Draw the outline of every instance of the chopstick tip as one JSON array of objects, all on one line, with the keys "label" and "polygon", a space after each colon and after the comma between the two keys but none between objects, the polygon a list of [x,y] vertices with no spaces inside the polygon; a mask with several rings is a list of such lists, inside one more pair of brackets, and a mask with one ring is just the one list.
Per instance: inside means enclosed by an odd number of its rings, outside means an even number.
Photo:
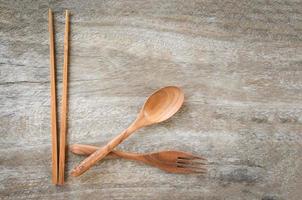
[{"label": "chopstick tip", "polygon": [[52,15],[52,11],[50,7],[48,10],[48,14],[50,18]]}]

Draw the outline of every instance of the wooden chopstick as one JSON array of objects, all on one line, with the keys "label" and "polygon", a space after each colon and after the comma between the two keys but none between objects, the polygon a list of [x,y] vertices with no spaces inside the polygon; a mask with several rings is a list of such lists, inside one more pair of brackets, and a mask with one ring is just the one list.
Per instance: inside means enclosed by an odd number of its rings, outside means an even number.
[{"label": "wooden chopstick", "polygon": [[57,128],[57,115],[56,110],[57,112],[56,103],[56,73],[55,58],[54,37],[53,16],[51,9],[49,9],[48,16],[49,35],[50,55],[50,64],[51,94],[51,127],[52,147],[52,183],[57,185],[58,181],[58,159]]},{"label": "wooden chopstick", "polygon": [[68,70],[69,42],[69,12],[70,11],[66,10],[65,15],[65,25],[64,46],[64,54],[63,75],[63,85],[62,104],[60,134],[60,152],[59,157],[60,155],[59,162],[59,182],[57,182],[61,185],[64,184],[64,179],[65,161],[66,141],[67,121],[67,116],[68,96]]}]

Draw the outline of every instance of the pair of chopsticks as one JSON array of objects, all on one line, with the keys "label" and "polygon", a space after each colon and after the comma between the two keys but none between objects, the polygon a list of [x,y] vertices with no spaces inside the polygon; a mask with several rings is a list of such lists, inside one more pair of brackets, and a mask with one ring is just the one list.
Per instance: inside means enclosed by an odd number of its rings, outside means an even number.
[{"label": "pair of chopsticks", "polygon": [[61,118],[60,131],[60,138],[59,155],[58,152],[58,148],[57,125],[57,116],[56,93],[56,73],[54,36],[54,31],[53,14],[51,9],[49,9],[48,16],[49,23],[50,49],[50,58],[51,94],[51,126],[52,148],[52,183],[55,184],[63,185],[64,183],[65,156],[66,143],[67,121],[67,117],[68,79],[68,67],[69,45],[69,12],[67,9],[65,12],[65,24],[64,47],[64,53],[63,76],[63,86]]}]

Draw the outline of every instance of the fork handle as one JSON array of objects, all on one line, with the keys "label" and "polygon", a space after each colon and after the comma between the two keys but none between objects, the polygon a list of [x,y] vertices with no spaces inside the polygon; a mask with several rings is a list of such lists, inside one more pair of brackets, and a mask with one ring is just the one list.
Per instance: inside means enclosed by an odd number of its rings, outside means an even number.
[{"label": "fork handle", "polygon": [[[69,147],[69,148],[72,153],[79,155],[90,155],[99,149],[99,147],[90,145],[78,144],[74,144]],[[114,158],[122,158],[130,160],[143,161],[142,157],[146,154],[133,153],[114,150],[112,151],[105,157]]]},{"label": "fork handle", "polygon": [[[90,145],[78,144],[74,144],[70,146],[69,149],[72,153],[79,155],[86,155],[86,156],[90,155],[99,149],[99,147]],[[114,151],[113,151],[109,153],[107,157],[118,157],[115,153],[114,155]]]},{"label": "fork handle", "polygon": [[[135,161],[146,164],[147,165],[155,167],[168,172],[172,172],[168,170],[166,169],[168,168],[163,167],[157,163],[155,158],[155,160],[148,158],[151,155],[147,153],[135,153],[125,152],[121,151],[113,150],[105,157],[108,158],[123,158],[123,159]],[[100,148],[95,146],[89,145],[78,144],[74,144],[69,147],[69,148],[72,153],[79,155],[90,155],[99,149]]]}]

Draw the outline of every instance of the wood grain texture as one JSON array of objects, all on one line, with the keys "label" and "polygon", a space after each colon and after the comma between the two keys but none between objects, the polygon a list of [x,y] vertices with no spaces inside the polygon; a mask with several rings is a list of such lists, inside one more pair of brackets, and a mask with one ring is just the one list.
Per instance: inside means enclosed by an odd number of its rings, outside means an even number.
[{"label": "wood grain texture", "polygon": [[51,9],[49,9],[48,14],[49,39],[49,45],[50,57],[49,55],[50,63],[50,81],[51,95],[50,93],[51,99],[51,129],[52,159],[52,183],[57,185],[58,181],[58,147],[57,126],[57,120],[56,91],[56,70],[55,61],[54,34],[53,15]]},{"label": "wood grain texture", "polygon": [[[212,0],[184,0],[99,1],[95,0],[79,1],[10,1],[0,0],[0,7],[0,152],[0,199],[191,199],[224,199],[299,200],[301,196],[302,181],[302,78],[302,2],[294,0],[272,1],[230,0],[226,1]],[[186,98],[183,108],[170,120],[159,125],[145,128],[126,140],[119,148],[124,151],[145,152],[173,149],[204,155],[209,161],[209,171],[206,177],[193,175],[172,175],[147,166],[122,160],[105,161],[94,167],[86,174],[77,178],[67,177],[64,187],[54,187],[51,183],[50,91],[50,86],[47,11],[50,6],[54,10],[57,33],[58,88],[61,88],[62,81],[64,10],[68,9],[75,14],[71,16],[70,54],[69,121],[68,142],[103,145],[132,122],[146,98],[153,90],[168,85],[182,86]],[[69,154],[66,163],[67,171],[80,162],[81,158]]]},{"label": "wood grain texture", "polygon": [[179,111],[184,101],[184,94],[182,90],[178,87],[174,86],[167,86],[157,90],[148,97],[136,118],[126,129],[112,139],[105,145],[94,152],[86,158],[71,171],[71,175],[75,177],[81,175],[104,158],[115,148],[131,135],[138,130],[147,126],[154,125],[167,120],[171,117],[178,111]]},{"label": "wood grain texture", "polygon": [[[114,157],[117,158],[121,158],[140,162],[151,166],[156,167],[169,173],[179,173],[183,174],[198,173],[206,173],[207,171],[206,169],[207,159],[201,156],[194,155],[190,153],[186,152],[178,151],[163,151],[148,153],[138,153],[128,152],[113,150],[105,158],[110,158]],[[92,154],[100,148],[96,146],[79,144],[74,144],[70,146],[69,151],[77,155],[85,155],[87,156]]]},{"label": "wood grain texture", "polygon": [[59,169],[58,184],[63,185],[65,180],[65,173],[66,151],[66,147],[67,149],[66,142],[66,135],[68,131],[67,116],[68,118],[68,76],[69,72],[68,68],[69,62],[69,34],[70,30],[69,25],[69,21],[70,15],[68,10],[66,10],[65,13],[65,22],[64,43],[64,49],[63,70],[63,80],[62,85],[63,83],[62,96],[62,103],[61,107],[62,107],[61,111],[60,142],[59,164]]}]

